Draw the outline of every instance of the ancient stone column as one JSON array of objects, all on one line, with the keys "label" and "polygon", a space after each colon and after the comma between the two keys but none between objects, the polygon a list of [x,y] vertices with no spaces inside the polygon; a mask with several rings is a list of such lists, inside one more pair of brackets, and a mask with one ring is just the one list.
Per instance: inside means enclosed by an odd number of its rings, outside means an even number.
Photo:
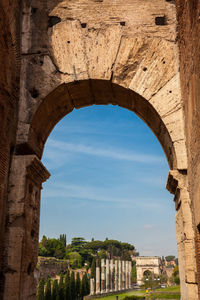
[{"label": "ancient stone column", "polygon": [[122,262],[120,259],[118,262],[118,290],[121,291],[122,289]]},{"label": "ancient stone column", "polygon": [[126,289],[125,288],[125,261],[122,261],[122,290]]},{"label": "ancient stone column", "polygon": [[129,289],[131,289],[132,285],[132,263],[133,262],[129,261]]},{"label": "ancient stone column", "polygon": [[129,261],[124,262],[126,263],[125,276],[126,280],[125,281],[125,288],[128,289],[129,287]]},{"label": "ancient stone column", "polygon": [[11,173],[9,185],[9,192],[7,204],[7,209],[9,210],[8,227],[5,238],[7,239],[8,250],[6,254],[6,262],[8,270],[4,279],[5,281],[5,285],[4,300],[25,299],[35,299],[34,290],[35,292],[35,287],[34,270],[36,266],[38,258],[39,223],[40,215],[40,195],[42,184],[50,175],[36,155],[19,155],[13,157],[11,168]]},{"label": "ancient stone column", "polygon": [[110,290],[110,275],[109,272],[110,274],[109,269],[109,259],[106,259],[106,292],[107,294]]},{"label": "ancient stone column", "polygon": [[115,291],[118,291],[118,260],[115,260],[115,285],[114,283],[115,287]]},{"label": "ancient stone column", "polygon": [[101,259],[101,292],[102,294],[105,293],[105,260],[103,259]]},{"label": "ancient stone column", "polygon": [[99,294],[100,292],[100,269],[97,265],[96,270],[96,294]]},{"label": "ancient stone column", "polygon": [[90,278],[90,295],[94,295],[94,287],[95,283],[94,278]]},{"label": "ancient stone column", "polygon": [[111,293],[114,289],[114,280],[113,276],[114,270],[113,259],[111,259],[110,262],[110,291]]}]

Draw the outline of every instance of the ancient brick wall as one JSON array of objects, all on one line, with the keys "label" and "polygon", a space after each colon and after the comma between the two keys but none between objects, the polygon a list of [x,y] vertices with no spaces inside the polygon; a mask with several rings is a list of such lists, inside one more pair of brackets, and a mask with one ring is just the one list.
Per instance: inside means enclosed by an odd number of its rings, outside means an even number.
[{"label": "ancient brick wall", "polygon": [[[54,125],[65,115],[73,109],[88,105],[113,103],[134,111],[147,123],[157,136],[164,148],[172,171],[169,178],[176,185],[169,188],[175,195],[177,214],[176,218],[178,243],[182,272],[183,299],[196,299],[196,265],[194,251],[194,223],[196,227],[196,249],[200,249],[199,243],[200,205],[199,199],[200,159],[200,141],[199,137],[200,119],[200,107],[199,94],[200,90],[199,19],[200,4],[198,0],[176,0],[178,23],[176,23],[175,0],[131,0],[114,2],[93,0],[87,1],[69,1],[68,5],[62,0],[30,1],[15,1],[1,0],[0,5],[0,169],[0,299],[35,299],[33,277],[33,272],[37,259],[37,245],[39,226],[39,206],[41,183],[48,178],[49,174],[41,164],[40,160],[45,142]],[[10,195],[7,200],[9,170],[13,151],[15,152],[10,179]],[[187,159],[185,143],[184,120],[187,139],[189,194],[187,188]],[[21,67],[20,107],[18,111],[20,60]],[[181,90],[179,83],[179,57],[180,53]],[[4,283],[6,276],[7,292],[3,297]],[[17,121],[18,122],[17,149],[15,145]],[[22,50],[20,55],[20,41],[22,37]],[[184,106],[185,120],[183,116],[182,102]],[[177,50],[177,39],[179,43],[179,54]],[[193,217],[191,213],[191,205],[193,210]],[[19,6],[23,2],[23,9]],[[197,251],[197,260],[200,262]]]},{"label": "ancient brick wall", "polygon": [[[192,199],[195,227],[200,224],[200,163],[200,102],[200,45],[200,2],[197,0],[178,0],[177,3],[178,28],[179,36],[180,60],[180,70],[182,94],[184,104],[185,116],[185,125],[187,142],[188,158],[188,170],[189,190],[191,201]],[[197,252],[198,272],[197,270],[198,278],[198,282],[200,282],[200,242],[198,228],[196,227],[196,244]],[[199,288],[199,296],[200,294],[200,286]]]},{"label": "ancient brick wall", "polygon": [[14,151],[17,121],[17,108],[19,88],[19,73],[20,59],[19,61],[20,20],[19,16],[20,10],[20,1],[10,1],[2,0],[0,3],[0,77],[0,298],[1,300],[4,286],[3,266],[4,260],[4,238],[6,214],[7,184],[10,161],[10,154]]}]

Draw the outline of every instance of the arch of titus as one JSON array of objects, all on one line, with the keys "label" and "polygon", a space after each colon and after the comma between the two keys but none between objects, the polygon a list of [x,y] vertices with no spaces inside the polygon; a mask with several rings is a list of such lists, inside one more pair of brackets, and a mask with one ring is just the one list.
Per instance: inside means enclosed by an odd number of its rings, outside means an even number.
[{"label": "arch of titus", "polygon": [[200,114],[200,41],[199,37],[200,17],[200,1],[195,0],[30,0],[0,0],[0,165],[0,300],[24,300],[35,299],[35,285],[33,273],[37,260],[40,206],[40,193],[42,184],[50,175],[41,162],[44,146],[50,132],[60,119],[75,109],[91,105],[109,104],[118,105],[134,112],[150,127],[160,142],[168,160],[170,169],[167,181],[167,189],[174,194],[178,253],[180,270],[182,300],[200,299]]},{"label": "arch of titus", "polygon": [[137,280],[137,284],[142,285],[143,283],[143,279],[146,271],[150,271],[154,277],[154,275],[155,275],[159,276],[161,273],[161,261],[160,257],[154,256],[140,256],[136,257],[136,264]]}]

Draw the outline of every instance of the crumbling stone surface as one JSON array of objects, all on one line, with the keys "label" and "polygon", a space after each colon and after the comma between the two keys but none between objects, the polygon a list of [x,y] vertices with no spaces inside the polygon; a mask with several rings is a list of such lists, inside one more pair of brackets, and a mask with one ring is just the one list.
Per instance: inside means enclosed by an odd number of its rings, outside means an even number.
[{"label": "crumbling stone surface", "polygon": [[4,283],[5,255],[4,239],[6,216],[6,206],[8,190],[8,182],[9,168],[15,144],[17,124],[17,107],[19,95],[20,59],[20,43],[20,20],[19,16],[20,12],[20,1],[10,1],[2,0],[0,3],[0,54],[1,52],[0,59],[0,299],[3,298]]},{"label": "crumbling stone surface", "polygon": [[1,0],[0,7],[0,49],[2,54],[0,58],[0,112],[2,116],[0,120],[1,137],[0,142],[0,288],[0,299],[19,300],[35,299],[35,295],[33,271],[37,261],[37,247],[39,227],[40,192],[42,182],[48,178],[49,174],[40,161],[46,140],[54,126],[68,113],[83,106],[107,104],[119,105],[136,113],[152,130],[159,140],[165,152],[171,170],[169,175],[167,187],[175,196],[177,237],[181,282],[182,299],[197,299],[197,278],[200,282],[200,235],[197,227],[200,223],[199,190],[200,167],[199,116],[199,58],[199,1],[195,0],[188,1],[182,0],[173,1],[155,0],[118,0],[114,1],[80,0],[63,1],[59,0],[8,1]]},{"label": "crumbling stone surface", "polygon": [[[200,242],[199,229],[197,227],[200,223],[200,204],[199,200],[200,182],[200,141],[199,137],[200,119],[200,67],[199,69],[200,61],[200,41],[198,37],[199,35],[200,2],[198,0],[184,1],[177,1],[178,33],[178,37],[180,56],[180,72],[182,96],[184,106],[185,126],[188,161],[188,181],[189,185],[188,188],[192,205],[196,236],[197,276],[199,284],[200,282]],[[199,298],[200,296],[200,283],[199,285]]]}]

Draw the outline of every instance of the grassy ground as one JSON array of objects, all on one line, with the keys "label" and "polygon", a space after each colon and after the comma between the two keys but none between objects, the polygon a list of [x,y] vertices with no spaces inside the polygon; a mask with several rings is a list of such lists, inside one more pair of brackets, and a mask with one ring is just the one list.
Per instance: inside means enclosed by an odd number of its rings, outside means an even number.
[{"label": "grassy ground", "polygon": [[168,287],[164,289],[156,289],[156,291],[153,291],[149,293],[146,297],[146,299],[176,299],[180,299],[180,287],[178,286],[174,286],[172,287]]},{"label": "grassy ground", "polygon": [[94,298],[92,299],[107,300],[116,300],[116,296],[118,296],[118,299],[121,300],[125,298],[127,296],[145,296],[146,294],[146,299],[180,299],[180,295],[178,294],[176,294],[180,292],[180,287],[178,286],[174,286],[170,287],[158,289],[156,289],[155,293],[153,292],[151,292],[147,294],[146,293],[144,290],[140,290],[123,293],[112,295],[98,298]]},{"label": "grassy ground", "polygon": [[118,299],[121,300],[126,296],[141,296],[145,295],[145,291],[131,291],[133,292],[129,292],[117,294],[109,296],[97,298],[93,298],[93,299],[104,300],[116,300],[116,296],[118,296]]}]

